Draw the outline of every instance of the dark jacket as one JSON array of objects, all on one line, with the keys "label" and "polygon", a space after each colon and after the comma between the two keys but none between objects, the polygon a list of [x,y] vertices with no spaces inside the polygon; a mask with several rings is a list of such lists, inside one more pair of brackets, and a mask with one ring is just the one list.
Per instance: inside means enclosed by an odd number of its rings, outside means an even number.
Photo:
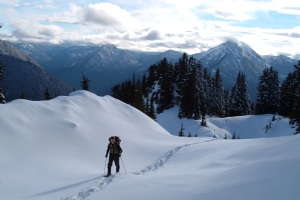
[{"label": "dark jacket", "polygon": [[106,155],[107,157],[108,153],[112,154],[116,154],[120,155],[122,153],[122,149],[119,144],[115,143],[116,144],[109,143],[107,148]]}]

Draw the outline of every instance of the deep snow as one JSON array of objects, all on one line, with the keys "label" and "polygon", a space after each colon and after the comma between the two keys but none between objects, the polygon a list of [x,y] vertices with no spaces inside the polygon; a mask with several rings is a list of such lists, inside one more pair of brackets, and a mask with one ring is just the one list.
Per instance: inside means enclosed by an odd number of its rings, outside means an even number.
[{"label": "deep snow", "polygon": [[[300,193],[298,187],[300,180],[299,168],[300,164],[300,136],[292,135],[294,131],[288,124],[288,120],[279,118],[272,122],[272,115],[249,116],[219,119],[215,118],[208,118],[208,127],[201,127],[198,121],[184,119],[180,120],[175,117],[176,108],[169,110],[158,116],[157,120],[166,130],[157,123],[137,110],[109,96],[101,97],[85,91],[76,91],[65,97],[58,97],[49,101],[37,101],[17,100],[0,106],[0,197],[7,200],[32,199],[50,200],[57,199],[87,199],[91,200],[108,199],[141,199],[145,200],[160,199],[197,199],[214,200],[221,199],[225,200],[240,199],[246,200],[261,199],[300,199]],[[121,145],[124,151],[122,158],[127,174],[125,172],[124,165],[121,165],[121,173],[109,178],[102,178],[105,168],[105,155],[108,139],[110,135],[119,135],[122,140]],[[181,121],[184,123],[186,136],[190,130],[194,136],[196,132],[199,137],[180,138],[169,133],[177,134],[180,128]],[[215,139],[213,135],[223,139],[224,134],[231,136],[233,132],[244,138],[250,139],[233,140]],[[271,122],[271,128],[266,132],[264,128]]]}]

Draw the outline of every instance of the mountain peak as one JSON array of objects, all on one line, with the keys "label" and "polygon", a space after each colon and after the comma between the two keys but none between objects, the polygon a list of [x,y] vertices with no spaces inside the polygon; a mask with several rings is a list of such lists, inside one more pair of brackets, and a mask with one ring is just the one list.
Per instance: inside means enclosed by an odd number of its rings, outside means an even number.
[{"label": "mountain peak", "polygon": [[107,51],[111,51],[109,52],[113,51],[117,51],[118,49],[115,45],[111,44],[107,44],[103,45],[99,48],[102,50]]}]

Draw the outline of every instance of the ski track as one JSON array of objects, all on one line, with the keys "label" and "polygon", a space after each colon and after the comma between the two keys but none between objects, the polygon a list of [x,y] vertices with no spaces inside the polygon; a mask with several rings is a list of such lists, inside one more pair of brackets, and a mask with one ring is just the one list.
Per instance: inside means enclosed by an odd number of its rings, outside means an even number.
[{"label": "ski track", "polygon": [[[183,148],[187,147],[189,146],[212,141],[213,141],[218,139],[213,139],[202,142],[194,143],[182,145],[174,148],[170,150],[161,156],[157,161],[141,170],[136,172],[130,173],[128,174],[140,175],[145,174],[148,172],[156,171],[157,170],[164,166],[172,156],[173,156],[179,151]],[[107,187],[110,183],[114,181],[116,179],[121,177],[117,175],[112,175],[108,178],[104,177],[100,178],[95,184],[83,190],[77,194],[64,198],[59,199],[62,200],[83,200],[87,197],[89,196],[93,193],[103,189]]]}]

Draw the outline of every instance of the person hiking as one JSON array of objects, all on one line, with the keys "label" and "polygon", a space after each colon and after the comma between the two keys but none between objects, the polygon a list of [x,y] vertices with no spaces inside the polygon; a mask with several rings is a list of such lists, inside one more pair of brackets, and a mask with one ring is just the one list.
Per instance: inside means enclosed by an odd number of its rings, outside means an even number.
[{"label": "person hiking", "polygon": [[120,158],[122,152],[122,148],[120,146],[119,142],[119,138],[115,136],[113,136],[109,138],[109,142],[106,153],[105,157],[107,158],[109,152],[108,172],[106,176],[107,177],[111,175],[111,169],[113,161],[114,161],[116,168],[116,173],[118,173],[120,168],[119,160],[119,156]]}]

